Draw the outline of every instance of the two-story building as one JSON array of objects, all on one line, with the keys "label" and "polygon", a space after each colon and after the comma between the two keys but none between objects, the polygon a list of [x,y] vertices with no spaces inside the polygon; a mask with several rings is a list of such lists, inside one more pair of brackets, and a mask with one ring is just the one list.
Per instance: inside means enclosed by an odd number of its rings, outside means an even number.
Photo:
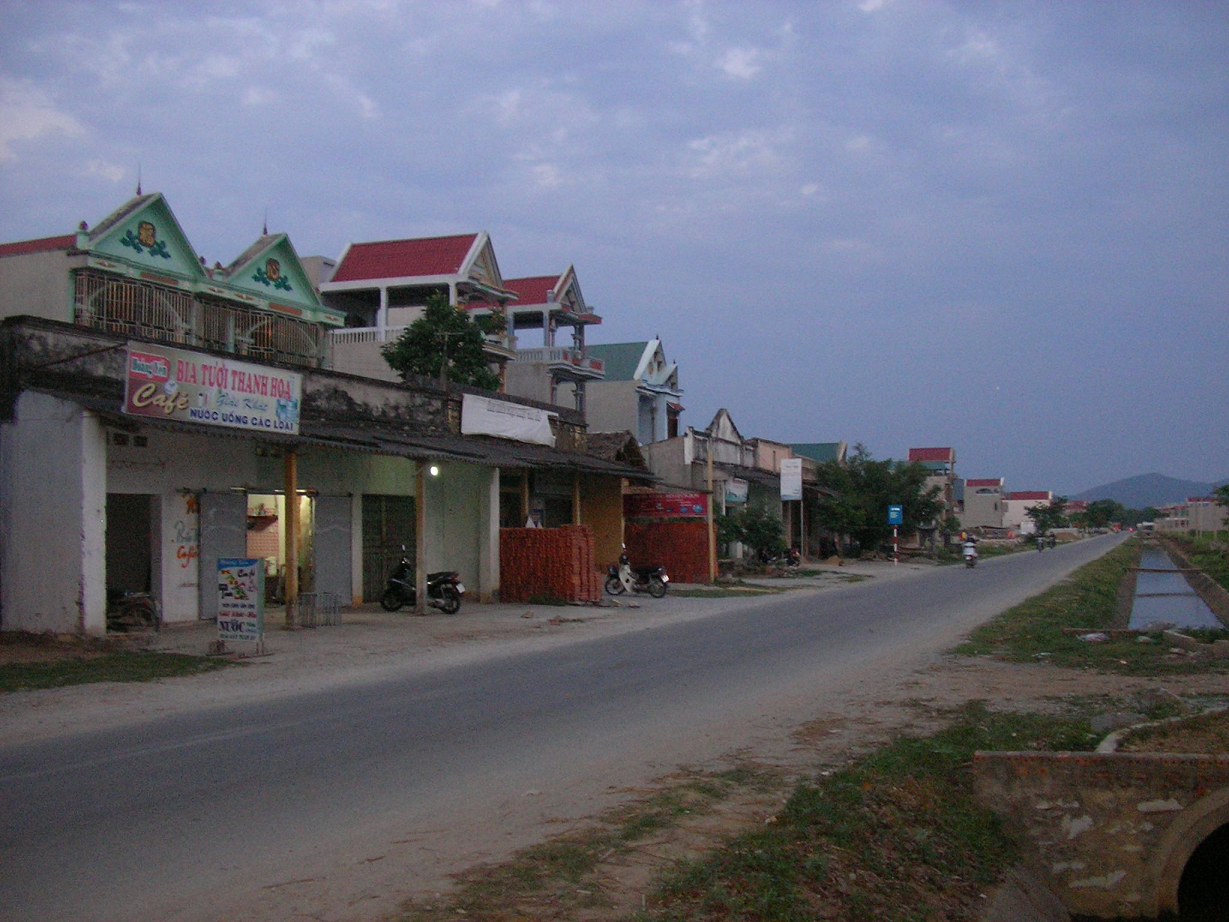
[{"label": "two-story building", "polygon": [[594,432],[631,431],[642,445],[678,437],[682,407],[678,365],[667,360],[661,341],[655,339],[641,342],[589,345],[588,356],[602,363],[604,378],[588,383],[585,414],[590,427]]},{"label": "two-story building", "polygon": [[1053,499],[1053,491],[1014,491],[1006,494],[1004,502],[1003,527],[1014,530],[1017,535],[1028,535],[1036,532],[1036,524],[1028,514],[1028,510],[1041,506],[1049,506]]},{"label": "two-story building", "polygon": [[[0,604],[0,630],[104,632],[108,593],[125,589],[154,592],[168,623],[214,617],[219,560],[261,559],[272,584],[335,596],[342,604],[377,598],[388,569],[407,547],[419,570],[456,568],[476,599],[492,599],[500,588],[500,522],[523,524],[536,509],[562,524],[587,524],[606,546],[617,546],[622,533],[621,502],[624,479],[648,477],[642,468],[588,454],[583,417],[576,411],[428,381],[392,382],[328,369],[326,338],[348,315],[323,303],[285,234],[264,234],[227,266],[205,267],[161,194],[139,195],[94,227],[61,236],[0,246]],[[392,283],[374,297],[375,309],[401,304],[402,294]],[[45,579],[47,560],[55,560],[56,580]]]},{"label": "two-story building", "polygon": [[1005,479],[1001,478],[971,478],[964,481],[963,494],[963,512],[959,517],[963,527],[970,530],[979,528],[1002,529],[1004,524]]}]

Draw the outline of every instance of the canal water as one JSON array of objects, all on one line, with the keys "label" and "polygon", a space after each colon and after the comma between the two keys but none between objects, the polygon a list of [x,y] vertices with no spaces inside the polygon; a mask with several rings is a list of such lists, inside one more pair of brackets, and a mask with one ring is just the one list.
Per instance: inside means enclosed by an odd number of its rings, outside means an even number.
[{"label": "canal water", "polygon": [[1225,627],[1195,591],[1164,550],[1158,547],[1145,547],[1139,565],[1135,596],[1129,623],[1131,629],[1141,629],[1160,623],[1189,628],[1221,628]]}]

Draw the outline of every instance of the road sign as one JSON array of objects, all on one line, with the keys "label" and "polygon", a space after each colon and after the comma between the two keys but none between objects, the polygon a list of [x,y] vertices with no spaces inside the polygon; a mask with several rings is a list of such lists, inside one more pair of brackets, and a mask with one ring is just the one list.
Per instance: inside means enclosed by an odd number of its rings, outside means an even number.
[{"label": "road sign", "polygon": [[888,505],[888,520],[887,524],[895,526],[903,525],[903,505]]}]

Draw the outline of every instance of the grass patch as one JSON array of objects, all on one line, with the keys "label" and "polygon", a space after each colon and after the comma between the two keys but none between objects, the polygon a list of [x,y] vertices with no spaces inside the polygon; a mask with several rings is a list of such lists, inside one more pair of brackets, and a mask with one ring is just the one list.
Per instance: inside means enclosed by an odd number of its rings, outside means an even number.
[{"label": "grass patch", "polygon": [[700,587],[689,589],[670,589],[670,595],[687,598],[721,598],[744,597],[760,595],[778,594],[787,591],[789,587],[766,586],[747,583],[741,580],[721,583],[708,587]]},{"label": "grass patch", "polygon": [[976,703],[962,710],[953,726],[927,738],[903,738],[843,769],[799,785],[774,824],[739,837],[711,857],[681,866],[662,883],[654,901],[660,905],[635,917],[643,922],[742,919],[788,922],[825,918],[882,922],[914,922],[925,919],[977,919],[980,895],[1016,860],[1017,850],[996,816],[974,800],[970,763],[977,749],[1086,749],[1095,742],[1086,721],[1030,715],[990,713]]},{"label": "grass patch", "polygon": [[[40,658],[0,663],[0,692],[55,688],[102,682],[140,682],[203,673],[226,667],[233,664],[224,660],[168,653],[90,648],[70,648],[47,651],[44,645],[38,645]],[[13,653],[12,644],[6,644],[8,653]]]},{"label": "grass patch", "polygon": [[1198,537],[1167,534],[1167,538],[1175,543],[1193,566],[1198,567],[1224,588],[1229,589],[1229,553],[1225,533],[1221,532],[1215,539],[1211,536]]},{"label": "grass patch", "polygon": [[1137,675],[1156,675],[1229,671],[1229,661],[1170,652],[1170,646],[1162,642],[1159,634],[1147,637],[1149,642],[1141,642],[1137,634],[1118,634],[1098,643],[1080,640],[1081,634],[1109,630],[1118,612],[1119,589],[1130,568],[1138,564],[1140,549],[1138,542],[1130,541],[1076,571],[1060,584],[1012,608],[972,632],[968,640],[954,650],[959,655],[990,656],[1009,661],[1047,660],[1061,666]]},{"label": "grass patch", "polygon": [[571,919],[584,909],[606,906],[611,902],[598,869],[603,861],[626,852],[639,842],[693,814],[703,814],[739,789],[772,789],[776,774],[747,765],[726,772],[691,774],[640,801],[605,813],[594,826],[523,849],[501,864],[479,867],[459,878],[455,893],[432,905],[424,902],[404,906],[398,922],[440,922],[462,918],[479,922],[500,922],[530,919]]}]

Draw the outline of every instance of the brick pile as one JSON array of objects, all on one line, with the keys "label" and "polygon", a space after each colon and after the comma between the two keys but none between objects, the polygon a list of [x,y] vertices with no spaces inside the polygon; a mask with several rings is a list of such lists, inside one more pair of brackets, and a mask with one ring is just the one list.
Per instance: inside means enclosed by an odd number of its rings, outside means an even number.
[{"label": "brick pile", "polygon": [[579,603],[594,603],[599,601],[603,574],[594,560],[594,540],[592,532],[587,526],[566,526],[558,528],[505,528],[500,530],[500,597],[503,602],[526,602],[535,597],[548,598]]},{"label": "brick pile", "polygon": [[657,565],[664,566],[672,582],[687,583],[709,583],[709,550],[707,521],[697,519],[683,520],[640,523],[627,522],[625,526],[627,553],[633,567]]}]

